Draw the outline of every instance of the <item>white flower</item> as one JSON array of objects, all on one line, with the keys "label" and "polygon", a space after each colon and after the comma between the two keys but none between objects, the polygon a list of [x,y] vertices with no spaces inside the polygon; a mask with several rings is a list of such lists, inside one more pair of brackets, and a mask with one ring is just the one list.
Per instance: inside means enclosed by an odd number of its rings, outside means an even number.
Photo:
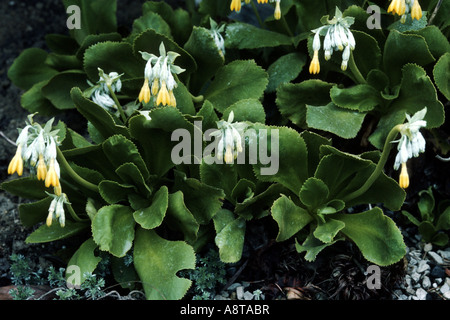
[{"label": "white flower", "polygon": [[343,51],[342,58],[341,68],[344,72],[346,70],[351,53],[355,48],[356,44],[354,36],[350,30],[350,26],[354,23],[354,17],[343,17],[341,12],[337,7],[335,17],[331,20],[327,20],[327,24],[311,31],[315,34],[313,40],[312,48],[314,52],[314,57],[310,66],[310,73],[314,74],[320,72],[320,67],[318,57],[318,51],[321,49],[320,36],[324,36],[324,44],[323,42],[324,56],[325,60],[329,60],[335,51]]},{"label": "white flower", "polygon": [[227,121],[223,120],[217,122],[218,130],[210,134],[218,139],[217,150],[217,158],[220,160],[224,160],[226,164],[231,164],[237,157],[239,153],[243,152],[242,140],[242,136],[248,124],[241,122],[232,123],[234,119],[234,114],[231,110]]},{"label": "white flower", "polygon": [[173,90],[178,86],[173,74],[180,74],[186,70],[174,64],[175,59],[180,55],[178,53],[170,51],[166,53],[165,47],[163,42],[161,42],[159,49],[160,56],[140,51],[143,59],[147,61],[144,72],[144,83],[139,94],[138,100],[141,102],[149,103],[151,95],[156,96],[156,100],[155,102],[157,106],[161,104],[176,107],[176,101]]},{"label": "white flower", "polygon": [[88,82],[92,87],[88,91],[88,97],[92,99],[93,102],[105,109],[109,110],[112,108],[117,108],[117,107],[113,99],[110,95],[109,86],[113,92],[120,92],[122,85],[120,78],[123,75],[116,72],[111,72],[107,74],[100,68],[98,68],[99,74],[99,80],[95,86]]},{"label": "white flower", "polygon": [[50,227],[54,219],[58,219],[61,226],[62,227],[66,226],[65,225],[65,216],[64,205],[65,203],[69,204],[67,197],[64,193],[63,193],[59,195],[55,195],[49,194],[49,196],[53,197],[48,210],[48,215],[46,221],[47,226]]},{"label": "white flower", "polygon": [[417,112],[412,117],[406,113],[407,122],[403,124],[400,130],[401,136],[399,140],[393,142],[398,142],[397,150],[398,150],[394,163],[394,169],[397,170],[402,166],[400,177],[400,186],[404,188],[408,187],[409,183],[409,179],[406,166],[406,162],[410,159],[417,156],[425,151],[426,142],[423,136],[420,132],[421,128],[426,126],[426,121],[423,120],[428,108],[425,108]]},{"label": "white flower", "polygon": [[225,45],[223,36],[221,34],[224,30],[225,29],[225,25],[223,24],[222,26],[218,27],[217,23],[212,19],[210,17],[210,26],[211,26],[210,30],[211,34],[213,37],[215,44],[223,57],[225,54]]}]

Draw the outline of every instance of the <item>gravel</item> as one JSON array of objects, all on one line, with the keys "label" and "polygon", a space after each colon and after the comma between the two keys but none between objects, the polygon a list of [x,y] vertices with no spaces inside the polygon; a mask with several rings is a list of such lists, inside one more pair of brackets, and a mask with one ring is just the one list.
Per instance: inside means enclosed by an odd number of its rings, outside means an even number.
[{"label": "gravel", "polygon": [[405,231],[402,232],[408,245],[406,258],[408,262],[405,279],[403,283],[393,292],[392,299],[397,300],[446,300],[450,299],[450,274],[449,270],[450,262],[450,247],[444,248],[436,247],[429,243],[424,243],[418,235],[411,236]]}]

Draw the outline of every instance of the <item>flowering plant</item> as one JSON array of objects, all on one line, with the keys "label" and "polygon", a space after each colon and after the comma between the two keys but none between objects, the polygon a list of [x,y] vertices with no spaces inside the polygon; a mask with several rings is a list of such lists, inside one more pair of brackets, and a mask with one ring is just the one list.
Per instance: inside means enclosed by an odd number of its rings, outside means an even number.
[{"label": "flowering plant", "polygon": [[[433,25],[425,26],[427,13],[418,14],[417,0],[413,3],[393,0],[389,10],[403,18],[384,13],[387,30],[367,28],[368,13],[359,1],[347,1],[348,7],[338,7],[341,1],[295,0],[257,1],[187,1],[184,8],[174,9],[164,2],[144,2],[142,16],[134,20],[132,29],[125,37],[117,32],[114,1],[93,0],[89,3],[66,0],[65,5],[80,4],[85,26],[67,36],[49,35],[46,40],[52,53],[33,48],[25,50],[14,62],[8,73],[12,81],[24,90],[22,106],[32,113],[51,116],[68,109],[76,109],[86,120],[86,132],[76,132],[60,120],[55,126],[51,118],[43,128],[31,118],[17,138],[17,151],[7,172],[26,176],[4,182],[2,188],[19,196],[36,200],[19,206],[22,223],[28,227],[44,222],[26,240],[33,244],[77,236],[83,239],[67,265],[80,267],[80,283],[85,280],[85,272],[94,272],[100,260],[98,250],[112,256],[114,278],[122,284],[140,280],[148,299],[181,299],[192,282],[177,275],[178,270],[195,268],[195,253],[211,242],[217,246],[222,262],[238,262],[242,256],[247,228],[256,220],[277,222],[278,232],[274,237],[277,241],[292,241],[307,260],[314,260],[321,251],[339,241],[353,241],[368,261],[385,266],[399,261],[405,255],[405,246],[399,228],[382,210],[401,210],[409,183],[406,161],[425,151],[426,140],[419,130],[436,128],[444,123],[443,97],[449,98],[447,70],[450,62],[448,35],[450,26],[443,15],[435,14]],[[402,168],[399,183],[383,171],[395,142],[399,146],[393,169]],[[348,146],[358,145],[359,131],[364,148],[355,155]],[[243,18],[246,8],[258,23],[252,24]],[[342,142],[333,147],[333,139]],[[427,12],[436,5],[431,1]],[[360,213],[352,213],[356,205]],[[404,16],[411,8],[411,16]]]}]

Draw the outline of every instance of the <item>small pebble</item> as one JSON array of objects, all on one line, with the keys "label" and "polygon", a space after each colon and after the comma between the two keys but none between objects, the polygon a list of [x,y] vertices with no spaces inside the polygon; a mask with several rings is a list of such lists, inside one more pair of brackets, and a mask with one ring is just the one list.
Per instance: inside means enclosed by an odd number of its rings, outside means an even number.
[{"label": "small pebble", "polygon": [[422,288],[420,288],[416,290],[416,296],[418,299],[419,300],[426,300],[427,292]]},{"label": "small pebble", "polygon": [[445,250],[439,250],[437,251],[440,256],[445,259],[450,260],[450,248],[444,251]]},{"label": "small pebble", "polygon": [[440,292],[443,294],[445,294],[450,291],[450,286],[446,283],[440,288]]},{"label": "small pebble", "polygon": [[243,300],[244,298],[244,287],[242,286],[240,286],[236,288],[236,296],[238,300]]},{"label": "small pebble", "polygon": [[438,265],[432,268],[430,275],[431,276],[434,278],[444,278],[445,276],[445,270],[440,266]]},{"label": "small pebble", "polygon": [[422,288],[427,289],[429,289],[431,286],[431,282],[429,277],[425,276],[424,275],[422,282]]},{"label": "small pebble", "polygon": [[444,263],[444,262],[441,256],[435,252],[431,251],[429,251],[428,254],[434,261],[435,262],[440,265]]},{"label": "small pebble", "polygon": [[414,282],[414,283],[418,283],[420,279],[420,277],[421,277],[419,273],[416,272],[412,274],[411,277]]},{"label": "small pebble", "polygon": [[227,289],[229,291],[233,291],[238,287],[242,285],[239,283],[234,283],[230,285]]},{"label": "small pebble", "polygon": [[427,270],[431,268],[430,267],[427,262],[426,260],[421,260],[419,263],[417,270],[418,273],[422,273]]},{"label": "small pebble", "polygon": [[243,296],[244,300],[252,300],[254,295],[252,293],[248,291],[246,291]]},{"label": "small pebble", "polygon": [[431,251],[432,249],[432,244],[430,243],[426,243],[423,248],[424,251],[427,252]]}]

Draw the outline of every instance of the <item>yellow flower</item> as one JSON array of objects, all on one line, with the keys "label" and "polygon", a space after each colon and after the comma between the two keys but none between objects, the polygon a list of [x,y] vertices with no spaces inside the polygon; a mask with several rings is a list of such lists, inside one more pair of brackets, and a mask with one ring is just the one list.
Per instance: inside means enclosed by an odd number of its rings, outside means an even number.
[{"label": "yellow flower", "polygon": [[15,155],[10,162],[8,168],[8,174],[14,174],[16,171],[19,176],[21,176],[23,173],[23,160],[21,155],[22,151],[22,148],[20,144],[19,144],[16,152]]},{"label": "yellow flower", "polygon": [[159,88],[159,79],[157,78],[156,77],[153,81],[152,85],[151,90],[152,95],[156,96],[158,94]]},{"label": "yellow flower", "polygon": [[278,20],[282,17],[281,16],[280,1],[276,1],[276,4],[274,13],[274,17],[277,21]]},{"label": "yellow flower", "polygon": [[170,97],[169,102],[170,100],[169,104],[170,106],[175,107],[176,107],[176,99],[174,95],[172,90],[169,90],[169,95]]},{"label": "yellow flower", "polygon": [[268,3],[268,0],[259,0],[256,2],[261,3]]},{"label": "yellow flower", "polygon": [[387,12],[389,13],[391,12],[398,15],[402,15],[405,13],[406,9],[406,5],[405,0],[392,0],[391,3],[388,8]]},{"label": "yellow flower", "polygon": [[399,183],[400,187],[404,189],[408,188],[409,184],[409,177],[407,169],[406,163],[402,163],[402,165],[401,172],[399,178]]},{"label": "yellow flower", "polygon": [[47,173],[47,168],[45,163],[44,158],[42,154],[40,154],[39,157],[39,159],[37,167],[37,176],[38,180],[45,180]]},{"label": "yellow flower", "polygon": [[241,9],[241,0],[232,0],[230,7],[230,10],[233,11],[233,10],[237,12],[239,12]]},{"label": "yellow flower", "polygon": [[159,106],[157,105],[163,104],[164,106],[169,104],[170,100],[170,95],[167,89],[165,81],[162,81],[162,84],[158,94],[157,97],[156,105]]},{"label": "yellow flower", "polygon": [[226,164],[229,164],[233,163],[233,155],[231,147],[231,145],[227,145],[226,148],[226,150],[224,158]]},{"label": "yellow flower", "polygon": [[58,187],[60,184],[58,175],[55,168],[55,159],[51,158],[50,161],[49,167],[45,180],[45,186],[48,187],[52,186],[54,187]]},{"label": "yellow flower", "polygon": [[420,20],[422,16],[422,10],[418,0],[414,0],[413,7],[412,5],[411,12],[411,18],[414,19]]},{"label": "yellow flower", "polygon": [[310,64],[309,71],[312,74],[318,74],[320,71],[320,65],[318,55],[318,51],[314,51],[314,55],[312,60]]},{"label": "yellow flower", "polygon": [[143,102],[148,103],[150,100],[150,90],[149,86],[148,79],[146,78],[140,92],[139,96],[139,100],[140,102],[145,101]]}]

